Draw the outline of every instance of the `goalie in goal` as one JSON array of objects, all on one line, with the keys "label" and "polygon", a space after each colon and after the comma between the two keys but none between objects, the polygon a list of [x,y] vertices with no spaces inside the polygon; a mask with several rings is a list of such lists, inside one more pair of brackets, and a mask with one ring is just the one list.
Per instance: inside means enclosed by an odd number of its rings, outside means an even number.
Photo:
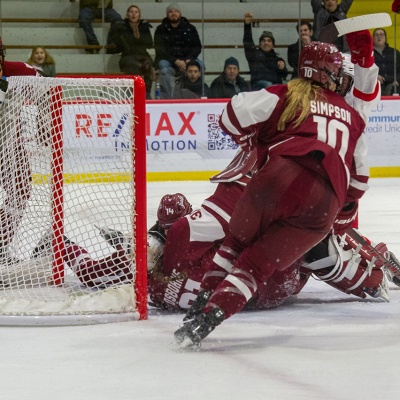
[{"label": "goalie in goal", "polygon": [[[9,256],[7,249],[13,238],[16,230],[21,220],[30,196],[31,186],[31,174],[28,161],[28,155],[21,138],[20,133],[21,128],[20,124],[19,115],[8,116],[5,105],[7,101],[6,93],[8,84],[6,80],[1,79],[0,94],[0,185],[5,194],[5,199],[0,209],[0,262],[5,262]],[[4,53],[2,41],[0,36],[0,77],[25,76],[40,76],[31,65],[20,62],[9,62],[4,60]],[[9,132],[13,132],[15,137],[10,137]]]},{"label": "goalie in goal", "polygon": [[[114,286],[122,284],[132,283],[134,279],[134,271],[131,257],[132,251],[131,241],[120,232],[106,227],[100,228],[100,236],[111,246],[116,250],[112,254],[99,260],[94,260],[90,255],[87,250],[73,242],[64,235],[64,242],[65,246],[63,260],[64,262],[86,287],[100,289],[104,289],[110,286]],[[18,287],[22,284],[26,286],[37,286],[53,283],[53,278],[52,261],[53,251],[52,244],[53,232],[50,230],[45,233],[37,244],[32,253],[30,259],[20,261],[7,266],[8,268],[0,270],[0,289],[10,289]]]}]

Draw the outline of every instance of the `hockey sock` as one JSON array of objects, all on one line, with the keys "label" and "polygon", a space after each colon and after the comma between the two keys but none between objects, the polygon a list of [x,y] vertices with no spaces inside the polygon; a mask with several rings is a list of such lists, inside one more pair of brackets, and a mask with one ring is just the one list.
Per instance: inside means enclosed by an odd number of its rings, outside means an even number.
[{"label": "hockey sock", "polygon": [[253,296],[257,289],[257,283],[251,274],[243,270],[244,269],[235,268],[216,289],[208,302],[206,307],[202,309],[204,313],[208,313],[213,307],[218,307],[224,311],[226,319],[240,311]]},{"label": "hockey sock", "polygon": [[227,238],[224,242],[220,247],[214,257],[210,266],[204,276],[202,281],[201,288],[207,291],[213,291],[225,278],[232,270],[234,265],[236,261],[240,254],[234,249],[234,244],[232,239]]}]

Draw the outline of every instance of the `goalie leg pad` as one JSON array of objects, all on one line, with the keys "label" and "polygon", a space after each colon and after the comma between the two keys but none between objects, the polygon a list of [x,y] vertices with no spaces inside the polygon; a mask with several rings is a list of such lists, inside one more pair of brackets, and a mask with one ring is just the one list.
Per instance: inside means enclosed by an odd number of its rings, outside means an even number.
[{"label": "goalie leg pad", "polygon": [[326,243],[328,251],[328,256],[312,262],[303,264],[304,267],[312,270],[316,277],[343,292],[349,294],[364,298],[366,293],[373,297],[383,298],[385,301],[389,301],[386,277],[382,269],[382,262],[374,255],[365,248],[363,244],[347,234],[341,237],[333,234]]}]

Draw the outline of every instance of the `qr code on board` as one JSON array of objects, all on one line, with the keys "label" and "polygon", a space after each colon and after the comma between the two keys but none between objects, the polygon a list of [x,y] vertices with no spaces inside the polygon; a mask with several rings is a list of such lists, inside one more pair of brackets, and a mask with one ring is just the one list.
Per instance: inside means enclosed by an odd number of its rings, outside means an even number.
[{"label": "qr code on board", "polygon": [[237,149],[238,145],[232,140],[230,136],[224,133],[220,127],[218,122],[219,122],[220,114],[207,114],[208,132],[208,150],[226,150]]}]

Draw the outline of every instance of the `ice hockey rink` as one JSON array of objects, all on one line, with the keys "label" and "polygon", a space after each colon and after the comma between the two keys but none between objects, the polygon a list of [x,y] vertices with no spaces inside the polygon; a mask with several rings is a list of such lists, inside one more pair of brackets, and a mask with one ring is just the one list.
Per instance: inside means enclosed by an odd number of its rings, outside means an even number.
[{"label": "ice hockey rink", "polygon": [[[172,346],[173,334],[182,319],[182,314],[173,314],[150,309],[148,321],[118,323],[101,325],[60,327],[0,327],[0,400],[58,400],[105,399],[166,400],[179,399],[224,400],[249,399],[292,400],[296,399],[335,400],[398,399],[398,374],[400,367],[400,288],[391,285],[391,303],[371,299],[363,300],[343,294],[318,281],[310,280],[302,292],[275,310],[241,313],[226,321],[207,337],[198,351],[179,352]],[[399,258],[400,252],[400,178],[370,180],[371,187],[360,203],[360,231],[374,242],[384,241]],[[178,192],[184,193],[196,208],[216,187],[209,182],[159,182],[148,184],[148,224],[154,224],[158,202],[163,194]]]}]

